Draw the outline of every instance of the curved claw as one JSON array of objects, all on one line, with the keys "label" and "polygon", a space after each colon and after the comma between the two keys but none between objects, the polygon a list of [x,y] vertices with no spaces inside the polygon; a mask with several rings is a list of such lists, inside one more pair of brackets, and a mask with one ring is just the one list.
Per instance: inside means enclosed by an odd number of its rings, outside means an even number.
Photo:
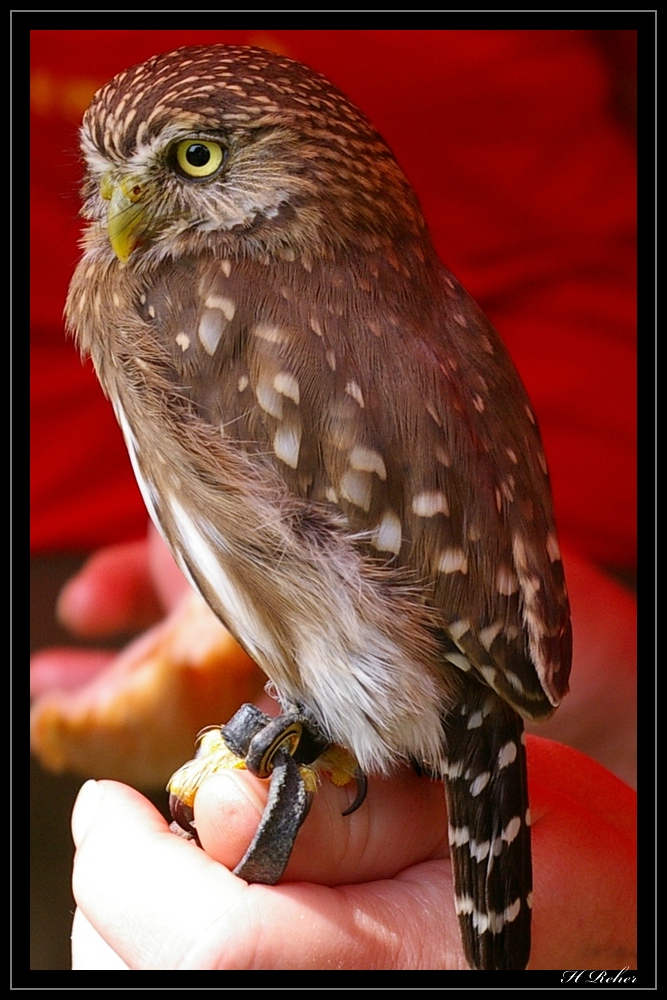
[{"label": "curved claw", "polygon": [[362,805],[365,800],[367,793],[368,784],[366,776],[358,767],[354,775],[357,788],[357,792],[355,798],[351,804],[341,815],[345,817],[356,811]]},{"label": "curved claw", "polygon": [[354,778],[357,785],[357,795],[343,815],[347,816],[359,808],[366,798],[367,780],[348,752],[330,744],[315,722],[304,711],[296,710],[273,719],[248,703],[223,727],[209,727],[199,734],[196,756],[172,776],[168,786],[173,827],[198,842],[194,812],[194,801],[198,787],[207,775],[224,768],[244,766],[260,777],[271,778],[268,800],[257,831],[249,847],[234,873],[247,881],[271,885],[278,882],[286,867],[299,829],[308,813],[313,796],[306,783],[315,779],[309,764],[329,756],[324,769],[331,770],[334,783],[343,784]]},{"label": "curved claw", "polygon": [[170,827],[172,831],[184,837],[198,840],[194,823],[194,812],[192,806],[184,802],[177,794],[170,792],[169,799],[169,809],[173,821]]}]

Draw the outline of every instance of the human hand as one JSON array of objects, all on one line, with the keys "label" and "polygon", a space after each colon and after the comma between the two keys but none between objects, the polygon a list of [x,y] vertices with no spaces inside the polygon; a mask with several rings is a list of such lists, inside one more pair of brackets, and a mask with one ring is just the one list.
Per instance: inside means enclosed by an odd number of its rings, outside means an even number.
[{"label": "human hand", "polygon": [[[265,797],[266,785],[244,773],[213,779],[197,798],[198,826],[209,856],[174,837],[150,805],[130,790],[104,783],[103,810],[77,856],[77,871],[94,868],[81,880],[81,909],[75,922],[75,968],[158,968],[166,955],[180,967],[462,967],[458,927],[451,907],[451,875],[442,831],[446,829],[441,786],[407,773],[384,783],[371,781],[369,803],[347,820],[341,817],[348,793],[326,783],[300,833],[287,878],[307,880],[312,885],[249,888],[218,865],[234,867],[251,838],[261,805],[239,814],[235,782]],[[174,767],[191,754],[192,734],[202,724],[229,718],[242,701],[256,698],[236,691],[228,651],[212,664],[230,698],[230,709],[217,711],[212,699],[202,695],[201,662],[194,674],[184,650],[202,646],[202,620],[188,606],[187,587],[154,533],[148,542],[105,551],[93,558],[61,597],[60,616],[80,635],[145,627],[164,609],[173,614],[120,655],[86,650],[51,650],[36,659],[34,689],[39,705],[57,687],[61,715],[75,728],[83,714],[85,733],[69,739],[89,769],[95,752],[99,765],[91,773],[122,774],[137,759],[144,776],[147,764],[161,784],[171,767],[164,752],[174,749],[181,727],[185,748],[177,751]],[[623,827],[633,815],[627,788],[583,758],[571,757],[565,748],[530,740],[534,824],[535,912],[532,966],[587,964],[583,953],[600,955],[603,947],[587,933],[598,924],[609,928],[608,954],[632,934],[632,857]],[[610,662],[608,644],[631,631],[623,623],[631,622],[633,607],[611,599],[609,586],[591,586],[591,569],[567,563],[578,647],[574,696],[582,690],[582,678],[600,674],[588,663]],[[203,964],[201,919],[218,905],[248,915],[248,939],[226,948],[224,940],[213,942],[213,966]],[[134,737],[99,715],[99,705],[120,705],[129,688],[153,670],[153,688],[147,704],[132,719]],[[150,900],[159,899],[158,880],[165,880],[171,900],[154,916],[174,922],[181,946],[150,955]],[[136,927],[135,954],[115,940],[107,922],[114,912]],[[309,917],[308,941],[300,945],[294,928],[283,918],[284,899]],[[150,866],[155,838],[176,854],[172,877]],[[258,936],[256,894],[285,933]],[[598,594],[615,626],[599,628],[595,645],[585,621],[601,621],[590,606]],[[617,871],[600,870],[599,839],[609,836],[604,859],[624,859]],[[113,876],[108,898],[99,883],[115,857],[122,871]],[[578,852],[571,853],[567,823],[582,834]],[[121,873],[134,857],[141,878],[127,880]],[[201,865],[216,872],[207,891],[201,879]],[[201,722],[189,721],[193,702],[200,702]],[[131,753],[141,732],[145,741],[140,754]],[[418,829],[407,826],[403,817],[420,817]],[[98,887],[89,908],[86,886]],[[401,817],[401,843],[396,840],[396,817]],[[575,712],[575,722],[597,713]],[[620,813],[609,815],[610,803],[619,803]],[[585,698],[597,690],[583,682]],[[568,711],[569,697],[555,719]],[[229,831],[237,831],[230,851]]]},{"label": "human hand", "polygon": [[[107,782],[85,784],[74,809],[73,828],[76,850],[73,885],[77,905],[72,939],[73,969],[466,969],[454,907],[442,786],[407,770],[388,780],[370,780],[367,803],[350,817],[341,817],[351,793],[325,781],[300,832],[283,881],[277,886],[248,885],[231,873],[251,839],[266,800],[268,785],[246,772],[229,772],[206,779],[196,799],[197,828],[204,850],[172,834],[157,811],[133,789]],[[530,969],[635,968],[635,794],[594,762],[561,745],[532,737],[528,739],[529,778],[533,824],[533,946]]]},{"label": "human hand", "polygon": [[[64,589],[59,602],[59,618],[77,635],[92,638],[153,627],[120,654],[91,649],[59,649],[43,651],[32,658],[31,693],[38,699],[33,710],[33,738],[36,751],[47,767],[72,770],[142,784],[164,784],[168,775],[191,756],[195,733],[205,725],[226,722],[243,702],[258,702],[266,679],[232,640],[215,618],[195,599],[159,535],[152,527],[145,541],[100,551]],[[574,665],[571,692],[552,719],[532,730],[582,750],[634,786],[636,782],[636,602],[631,594],[580,555],[563,550],[574,623]]]},{"label": "human hand", "polygon": [[225,722],[244,701],[255,701],[261,696],[266,679],[187,584],[160,537],[152,528],[145,540],[102,550],[92,557],[62,591],[58,607],[59,617],[72,632],[90,640],[122,632],[144,631],[119,653],[91,648],[54,648],[37,653],[31,661],[31,733],[33,750],[45,766],[54,771],[71,770],[88,775],[112,777],[144,786],[164,786],[168,776],[191,755],[196,732],[210,722]]}]

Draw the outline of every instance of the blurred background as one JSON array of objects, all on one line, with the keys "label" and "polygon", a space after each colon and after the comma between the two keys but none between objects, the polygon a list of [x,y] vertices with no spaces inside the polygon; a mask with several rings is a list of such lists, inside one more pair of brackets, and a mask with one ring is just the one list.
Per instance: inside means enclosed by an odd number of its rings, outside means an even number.
[{"label": "blurred background", "polygon": [[[417,192],[441,258],[480,303],[502,335],[525,382],[539,420],[550,467],[560,538],[570,556],[575,634],[592,637],[585,650],[593,681],[580,684],[590,702],[601,706],[594,680],[611,659],[617,702],[604,708],[596,728],[583,728],[571,708],[554,734],[596,757],[624,780],[634,784],[634,585],[636,569],[635,214],[636,33],[629,31],[35,31],[31,33],[31,652],[76,643],[58,622],[54,611],[59,590],[94,550],[146,536],[146,515],[114,417],[89,364],[83,365],[62,324],[67,287],[78,257],[80,164],[77,133],[81,117],[94,92],[117,72],[156,53],[186,45],[222,43],[259,45],[298,59],[325,74],[365,112],[386,139]],[[33,760],[31,772],[32,969],[68,969],[71,916],[69,814],[83,776],[105,776],[131,780],[165,806],[163,787],[172,768],[126,739],[116,711],[112,730],[105,712],[73,721],[68,684],[46,656],[38,664],[33,692]],[[148,729],[157,713],[154,700],[139,721]],[[615,713],[627,716],[610,745]],[[116,756],[96,752],[107,740],[118,748]],[[576,706],[577,645],[571,701]],[[117,634],[113,643],[120,650],[130,637]],[[210,705],[208,722],[225,721]]]}]

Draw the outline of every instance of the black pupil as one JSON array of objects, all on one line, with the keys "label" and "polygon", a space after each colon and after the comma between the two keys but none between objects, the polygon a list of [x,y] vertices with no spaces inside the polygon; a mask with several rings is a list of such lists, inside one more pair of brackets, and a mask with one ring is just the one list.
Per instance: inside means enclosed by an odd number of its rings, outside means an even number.
[{"label": "black pupil", "polygon": [[207,147],[201,144],[191,144],[186,151],[186,158],[188,163],[194,167],[203,167],[209,162],[211,155]]}]

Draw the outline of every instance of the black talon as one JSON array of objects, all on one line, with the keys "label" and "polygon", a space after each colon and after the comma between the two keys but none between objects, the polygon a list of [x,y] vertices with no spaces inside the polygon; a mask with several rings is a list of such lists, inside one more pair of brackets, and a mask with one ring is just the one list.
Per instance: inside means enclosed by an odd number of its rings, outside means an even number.
[{"label": "black talon", "polygon": [[199,844],[194,823],[194,813],[192,807],[188,805],[174,793],[170,793],[169,800],[169,809],[173,821],[170,827],[171,831],[187,839],[195,839]]},{"label": "black talon", "polygon": [[358,768],[354,776],[357,788],[357,793],[352,803],[341,815],[345,817],[352,814],[362,805],[365,800],[367,793],[368,782],[365,774]]},{"label": "black talon", "polygon": [[[208,728],[200,733],[196,757],[173,776],[170,782],[170,809],[176,826],[199,843],[192,804],[198,787],[206,774],[234,764],[234,757],[244,762],[247,769],[262,778],[271,778],[268,800],[257,831],[243,858],[233,873],[249,882],[271,884],[278,882],[288,863],[298,831],[308,813],[313,796],[307,789],[301,769],[313,763],[327,750],[329,743],[310,716],[296,708],[273,719],[252,705],[245,704],[225,726]],[[367,785],[365,776],[358,767],[354,774],[358,791],[353,802],[342,815],[347,816],[360,807],[366,797]]]}]

